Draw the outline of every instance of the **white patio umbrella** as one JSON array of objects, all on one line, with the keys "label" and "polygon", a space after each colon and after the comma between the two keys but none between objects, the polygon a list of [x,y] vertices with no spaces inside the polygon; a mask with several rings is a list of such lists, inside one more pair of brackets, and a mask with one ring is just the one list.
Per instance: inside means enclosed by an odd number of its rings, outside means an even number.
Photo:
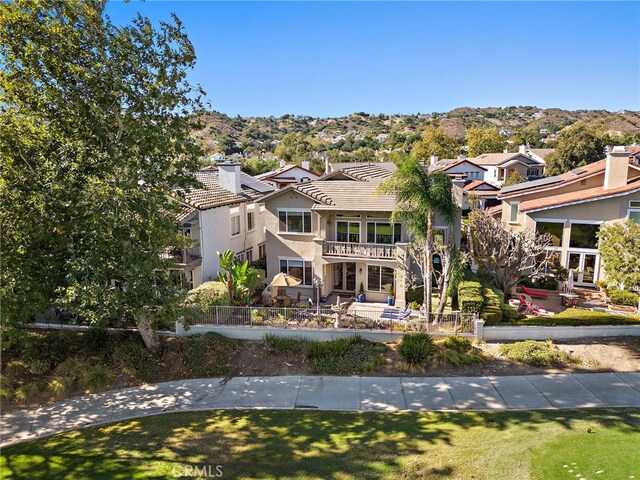
[{"label": "white patio umbrella", "polygon": [[568,279],[566,284],[568,293],[572,293],[573,291],[574,275],[574,271],[573,269],[569,269]]}]

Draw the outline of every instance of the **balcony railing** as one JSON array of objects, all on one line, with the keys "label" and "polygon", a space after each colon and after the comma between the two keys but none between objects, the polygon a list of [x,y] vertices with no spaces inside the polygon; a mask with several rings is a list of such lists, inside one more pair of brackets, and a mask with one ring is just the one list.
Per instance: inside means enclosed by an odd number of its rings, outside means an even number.
[{"label": "balcony railing", "polygon": [[369,258],[396,259],[397,246],[390,244],[358,243],[343,242],[325,241],[323,244],[323,255],[327,256],[348,257]]},{"label": "balcony railing", "polygon": [[166,259],[169,259],[177,263],[176,267],[181,268],[194,267],[200,264],[201,260],[200,245],[193,246],[195,247],[184,248],[176,247],[168,249],[162,257]]}]

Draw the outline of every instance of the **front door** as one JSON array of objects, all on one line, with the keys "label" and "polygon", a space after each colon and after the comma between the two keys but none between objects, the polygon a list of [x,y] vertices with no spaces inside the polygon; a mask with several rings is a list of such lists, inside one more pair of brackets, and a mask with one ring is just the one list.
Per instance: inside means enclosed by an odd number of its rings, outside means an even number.
[{"label": "front door", "polygon": [[337,263],[333,264],[333,290],[343,292],[355,293],[356,287],[356,266],[355,262],[344,262],[342,263]]},{"label": "front door", "polygon": [[582,252],[570,252],[568,254],[568,270],[573,270],[575,285],[594,286],[597,279],[598,261],[599,261],[598,254]]}]

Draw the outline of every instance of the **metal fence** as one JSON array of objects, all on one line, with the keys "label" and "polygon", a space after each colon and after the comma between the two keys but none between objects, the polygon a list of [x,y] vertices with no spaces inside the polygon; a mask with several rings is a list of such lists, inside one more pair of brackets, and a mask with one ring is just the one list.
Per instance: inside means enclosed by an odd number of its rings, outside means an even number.
[{"label": "metal fence", "polygon": [[431,313],[428,317],[414,313],[404,319],[400,317],[401,309],[387,310],[336,310],[329,308],[314,309],[225,306],[212,306],[205,310],[193,310],[188,317],[191,323],[197,325],[259,326],[319,328],[336,328],[360,330],[414,331],[465,333],[474,333],[476,315],[472,313],[453,312],[440,314]]}]

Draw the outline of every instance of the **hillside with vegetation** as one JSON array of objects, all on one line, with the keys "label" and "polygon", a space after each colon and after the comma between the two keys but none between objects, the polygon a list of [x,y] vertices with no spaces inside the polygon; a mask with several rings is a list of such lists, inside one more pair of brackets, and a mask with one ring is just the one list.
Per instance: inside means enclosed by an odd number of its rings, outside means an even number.
[{"label": "hillside with vegetation", "polygon": [[484,132],[490,132],[488,141],[479,141],[480,145],[491,145],[490,151],[517,150],[519,145],[526,144],[533,148],[555,148],[560,138],[571,129],[584,128],[597,133],[604,143],[629,144],[640,141],[640,112],[625,110],[610,112],[603,110],[579,110],[571,111],[554,108],[542,109],[535,107],[473,108],[461,107],[450,111],[412,114],[376,115],[360,112],[338,118],[318,118],[296,115],[284,115],[280,117],[233,117],[217,112],[206,112],[201,119],[202,129],[193,132],[209,155],[220,154],[242,158],[245,171],[255,174],[274,168],[276,158],[298,163],[305,159],[310,161],[313,170],[322,171],[325,159],[343,162],[381,160],[395,160],[399,155],[420,152],[424,158],[431,150],[431,145],[421,145],[416,149],[416,143],[437,131],[437,135],[444,136],[445,148],[440,148],[441,155],[454,156],[458,154],[473,155],[476,149],[470,147],[470,139]]}]

